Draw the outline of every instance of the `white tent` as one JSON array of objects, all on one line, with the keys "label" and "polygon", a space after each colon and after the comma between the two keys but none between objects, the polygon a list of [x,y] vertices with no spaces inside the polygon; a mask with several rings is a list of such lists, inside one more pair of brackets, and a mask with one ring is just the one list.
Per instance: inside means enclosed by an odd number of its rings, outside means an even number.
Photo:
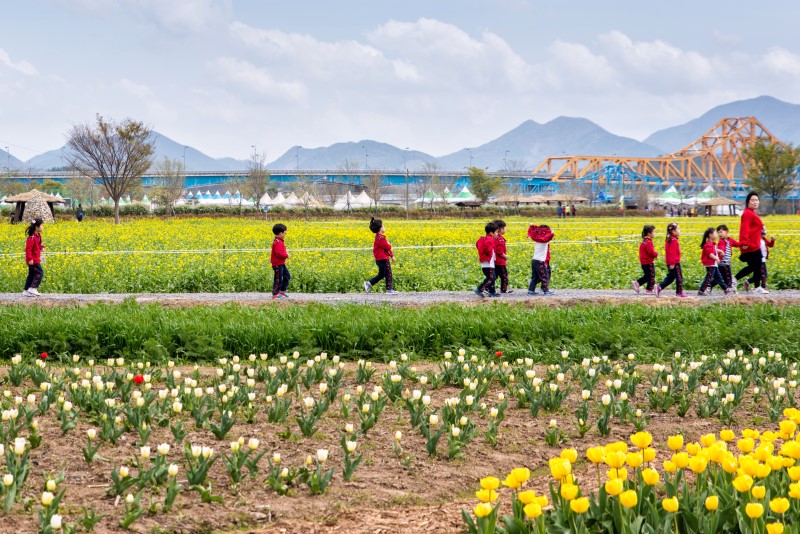
[{"label": "white tent", "polygon": [[685,199],[679,193],[674,185],[671,185],[667,190],[653,201],[658,204],[679,205],[685,203]]},{"label": "white tent", "polygon": [[366,192],[367,191],[362,191],[359,195],[355,197],[355,202],[359,205],[356,207],[370,207],[375,204]]},{"label": "white tent", "polygon": [[474,201],[478,199],[471,192],[466,185],[465,185],[459,193],[449,198],[448,198],[447,202],[453,204],[460,202]]},{"label": "white tent", "polygon": [[334,207],[335,210],[343,210],[356,208],[362,206],[359,206],[354,195],[348,190],[345,195],[336,200]]},{"label": "white tent", "polygon": [[285,201],[285,197],[283,196],[282,192],[278,192],[278,194],[265,205],[274,206],[283,206]]},{"label": "white tent", "polygon": [[715,191],[711,185],[707,185],[700,193],[693,197],[686,198],[683,202],[684,204],[693,206],[709,200],[715,197],[716,195]]},{"label": "white tent", "polygon": [[285,199],[283,205],[287,207],[294,206],[300,203],[300,201],[297,196],[294,192],[291,192]]},{"label": "white tent", "polygon": [[260,205],[265,206],[270,205],[270,204],[272,200],[267,192],[260,198],[259,203]]}]

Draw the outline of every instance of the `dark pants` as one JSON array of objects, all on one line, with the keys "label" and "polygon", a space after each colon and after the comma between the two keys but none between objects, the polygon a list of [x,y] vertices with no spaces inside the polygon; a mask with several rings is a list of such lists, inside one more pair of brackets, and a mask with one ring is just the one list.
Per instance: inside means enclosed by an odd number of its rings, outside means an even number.
[{"label": "dark pants", "polygon": [[531,281],[528,290],[532,292],[535,291],[537,285],[541,283],[541,288],[543,292],[547,292],[549,290],[550,270],[549,265],[545,262],[533,259],[532,262],[532,268]]},{"label": "dark pants", "polygon": [[706,266],[707,273],[699,289],[700,293],[715,286],[713,285],[719,285],[722,289],[727,290],[729,286],[725,282],[717,266]]},{"label": "dark pants", "polygon": [[483,267],[482,271],[484,275],[484,279],[482,283],[477,287],[478,291],[483,292],[496,293],[495,284],[495,269],[491,267]]},{"label": "dark pants", "polygon": [[642,271],[645,274],[636,281],[641,286],[646,284],[646,290],[651,291],[654,287],[656,279],[656,273],[654,264],[641,264]]},{"label": "dark pants", "polygon": [[386,287],[387,291],[393,289],[393,278],[390,260],[386,259],[387,260],[376,260],[376,264],[379,270],[377,275],[369,280],[370,285],[373,286],[383,279],[386,279]]},{"label": "dark pants", "polygon": [[507,266],[505,265],[496,265],[495,270],[496,278],[500,280],[501,289],[501,293],[506,293],[508,289],[509,281]]},{"label": "dark pants", "polygon": [[749,283],[753,285],[753,287],[762,287],[767,290],[767,269],[766,262],[762,261],[758,274],[754,273],[748,280]]},{"label": "dark pants", "polygon": [[757,287],[759,287],[761,283],[761,278],[760,276],[762,260],[761,249],[757,249],[751,252],[740,254],[740,260],[747,263],[747,266],[741,269],[735,276],[737,280],[742,280],[748,275],[753,275]]},{"label": "dark pants", "polygon": [[733,286],[732,274],[731,270],[731,266],[729,265],[719,265],[718,268],[721,275],[723,279],[726,283],[729,288]]},{"label": "dark pants", "polygon": [[24,289],[25,290],[38,288],[43,278],[44,272],[42,267],[40,263],[37,263],[33,265],[28,265],[28,273],[25,284]]},{"label": "dark pants", "polygon": [[286,265],[273,265],[274,279],[272,293],[274,295],[281,293],[286,293],[291,277],[290,273]]},{"label": "dark pants", "polygon": [[662,290],[670,285],[674,280],[676,283],[676,294],[680,294],[683,293],[683,280],[682,271],[680,263],[674,265],[672,269],[668,269],[667,277],[662,281],[659,285]]}]

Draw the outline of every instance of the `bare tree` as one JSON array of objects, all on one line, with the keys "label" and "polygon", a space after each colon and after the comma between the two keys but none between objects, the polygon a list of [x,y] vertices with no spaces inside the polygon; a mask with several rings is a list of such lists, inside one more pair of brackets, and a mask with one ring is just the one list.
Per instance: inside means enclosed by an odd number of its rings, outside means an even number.
[{"label": "bare tree", "polygon": [[377,209],[378,204],[382,196],[384,188],[383,181],[383,177],[381,173],[374,170],[368,177],[364,178],[363,182],[368,195],[369,195],[374,206]]},{"label": "bare tree", "polygon": [[164,157],[163,161],[156,165],[157,181],[153,193],[153,198],[157,204],[162,205],[166,208],[167,212],[174,216],[174,205],[182,197],[185,179],[185,174],[182,162]]},{"label": "bare tree", "polygon": [[[346,178],[348,183],[350,183],[350,176],[357,175],[360,173],[360,162],[355,159],[345,159],[337,165],[337,170],[341,171]],[[346,193],[347,204],[346,208],[349,213],[351,207],[349,201],[349,195],[347,195],[350,191],[349,185],[348,187]]]},{"label": "bare tree", "polygon": [[439,166],[437,162],[425,162],[421,167],[427,183],[425,194],[422,195],[424,199],[424,195],[431,192],[430,201],[430,207],[433,211],[435,201],[438,194],[438,190],[440,187],[440,179],[439,175],[440,171]]},{"label": "bare tree", "polygon": [[240,191],[243,198],[254,198],[256,210],[260,210],[260,205],[261,199],[268,191],[268,186],[271,175],[266,167],[266,152],[260,154],[254,153],[251,158],[248,164],[248,174],[240,184]]},{"label": "bare tree", "polygon": [[297,180],[294,185],[294,190],[300,204],[304,209],[306,220],[308,217],[309,209],[315,201],[316,183],[306,175],[298,175]]},{"label": "bare tree", "polygon": [[341,184],[334,180],[326,180],[318,184],[320,187],[322,195],[326,202],[333,207],[340,196]]},{"label": "bare tree", "polygon": [[507,160],[506,165],[506,172],[513,173],[522,172],[526,171],[528,167],[527,162],[523,159],[510,159],[512,160]]},{"label": "bare tree", "polygon": [[85,176],[99,180],[114,203],[115,224],[119,224],[119,201],[123,195],[132,191],[137,183],[141,184],[141,178],[150,168],[153,162],[154,143],[150,138],[152,130],[141,122],[128,118],[119,123],[113,120],[106,121],[99,113],[96,117],[96,125],[82,124],[73,126],[67,136],[67,145],[69,149],[67,160],[70,166]]},{"label": "bare tree", "polygon": [[72,198],[77,200],[84,205],[88,205],[93,213],[93,209],[97,198],[99,197],[97,185],[93,178],[80,175],[75,175],[67,182],[67,188]]}]

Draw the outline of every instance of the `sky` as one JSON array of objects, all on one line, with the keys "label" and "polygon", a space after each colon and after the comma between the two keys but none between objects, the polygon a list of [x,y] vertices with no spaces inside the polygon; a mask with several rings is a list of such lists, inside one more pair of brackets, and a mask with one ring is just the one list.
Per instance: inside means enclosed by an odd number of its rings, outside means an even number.
[{"label": "sky", "polygon": [[796,39],[800,2],[774,0],[768,9],[755,2],[732,0],[724,4],[678,0],[663,2],[575,0],[568,1],[500,0],[406,0],[399,2],[364,0],[27,0],[0,5],[0,146],[22,161],[62,146],[71,125],[94,122],[96,114],[113,119],[134,118],[174,140],[213,156],[247,159],[254,149],[272,161],[294,146],[313,148],[340,142],[370,139],[439,156],[488,142],[529,119],[544,123],[559,116],[585,117],[616,134],[641,140],[656,130],[683,123],[722,103],[765,95],[800,104],[800,40]]}]

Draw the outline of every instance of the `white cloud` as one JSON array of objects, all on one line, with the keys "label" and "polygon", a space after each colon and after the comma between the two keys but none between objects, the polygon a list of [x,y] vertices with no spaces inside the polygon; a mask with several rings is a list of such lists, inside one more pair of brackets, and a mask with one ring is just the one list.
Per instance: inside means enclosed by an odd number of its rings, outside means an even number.
[{"label": "white cloud", "polygon": [[117,85],[123,90],[132,95],[142,99],[147,98],[152,98],[153,94],[152,90],[147,86],[139,84],[134,83],[126,78],[121,79]]},{"label": "white cloud", "polygon": [[582,44],[557,41],[547,49],[548,57],[544,67],[545,79],[550,88],[557,90],[568,89],[580,91],[607,89],[614,86],[615,76],[615,70],[604,56],[595,54]]},{"label": "white cloud", "polygon": [[792,77],[800,76],[800,56],[782,48],[775,47],[770,49],[765,55],[763,59],[763,63],[766,68],[773,73],[781,75],[788,75]]},{"label": "white cloud", "polygon": [[154,23],[161,27],[170,31],[181,32],[202,32],[220,20],[226,18],[231,9],[231,0],[125,0],[125,4],[132,10],[136,12],[144,19]]},{"label": "white cloud", "polygon": [[261,97],[267,97],[278,101],[277,104],[283,101],[289,101],[297,103],[302,102],[307,98],[307,89],[303,83],[295,81],[285,82],[276,80],[267,69],[261,68],[246,61],[234,58],[224,57],[215,61],[211,66],[217,70],[218,79],[225,83],[230,82],[239,88],[256,94]]},{"label": "white cloud", "polygon": [[35,76],[39,74],[36,68],[28,62],[24,60],[16,62],[12,61],[8,53],[4,50],[0,48],[0,63],[11,69],[19,72],[28,76]]}]

